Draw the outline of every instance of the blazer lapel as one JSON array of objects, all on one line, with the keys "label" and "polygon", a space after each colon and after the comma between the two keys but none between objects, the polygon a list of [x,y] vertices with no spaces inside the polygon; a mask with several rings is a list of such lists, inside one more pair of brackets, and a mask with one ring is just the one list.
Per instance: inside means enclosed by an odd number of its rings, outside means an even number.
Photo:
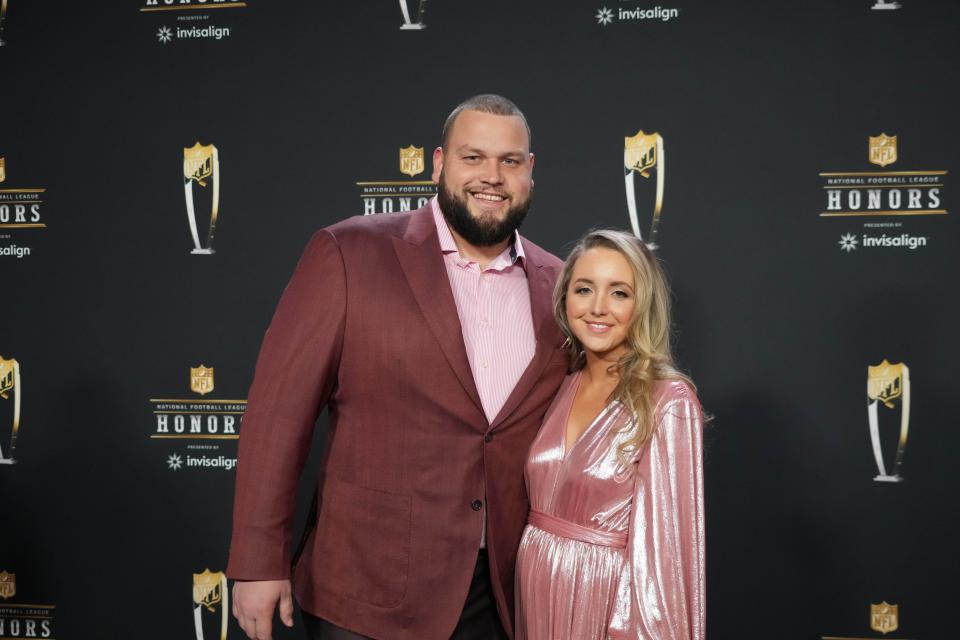
[{"label": "blazer lapel", "polygon": [[460,322],[442,255],[430,205],[411,213],[411,218],[403,238],[393,238],[394,246],[400,265],[428,326],[438,341],[444,354],[464,389],[483,415],[483,409],[466,353]]},{"label": "blazer lapel", "polygon": [[[519,405],[539,380],[555,349],[560,345],[556,344],[559,331],[555,324],[552,307],[553,284],[556,276],[554,268],[539,263],[534,264],[532,258],[528,264],[527,278],[536,343],[534,356],[501,409],[491,424],[491,428],[497,428]],[[525,253],[529,258],[533,252],[525,246]]]}]

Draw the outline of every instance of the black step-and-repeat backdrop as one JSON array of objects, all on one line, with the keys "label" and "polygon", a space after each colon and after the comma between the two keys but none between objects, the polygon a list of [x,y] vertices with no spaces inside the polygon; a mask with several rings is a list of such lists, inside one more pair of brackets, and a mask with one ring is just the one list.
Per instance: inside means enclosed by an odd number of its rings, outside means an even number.
[{"label": "black step-and-repeat backdrop", "polygon": [[[661,209],[655,238],[677,297],[678,356],[714,417],[706,437],[708,627],[712,638],[955,638],[960,441],[953,388],[958,347],[957,134],[960,3],[944,0],[771,2],[366,0],[362,3],[261,0],[2,0],[0,70],[0,638],[220,638],[230,598],[221,573],[226,565],[238,434],[258,347],[282,288],[312,231],[346,217],[415,208],[431,196],[430,157],[449,109],[476,92],[502,92],[525,110],[534,131],[536,203],[523,231],[559,256],[592,226],[636,227],[649,240],[656,208]],[[231,621],[226,636],[242,637]]]}]

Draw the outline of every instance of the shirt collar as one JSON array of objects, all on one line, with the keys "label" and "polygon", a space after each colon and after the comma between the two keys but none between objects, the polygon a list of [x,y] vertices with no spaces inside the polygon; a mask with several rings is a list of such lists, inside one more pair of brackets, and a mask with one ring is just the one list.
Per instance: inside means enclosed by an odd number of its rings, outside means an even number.
[{"label": "shirt collar", "polygon": [[[443,254],[458,253],[456,243],[440,208],[437,197],[433,197],[430,201],[433,217],[437,230],[441,250]],[[503,252],[489,264],[487,268],[502,269],[515,264],[519,261],[520,265],[525,268],[526,258],[519,234],[515,229],[511,242]]]}]

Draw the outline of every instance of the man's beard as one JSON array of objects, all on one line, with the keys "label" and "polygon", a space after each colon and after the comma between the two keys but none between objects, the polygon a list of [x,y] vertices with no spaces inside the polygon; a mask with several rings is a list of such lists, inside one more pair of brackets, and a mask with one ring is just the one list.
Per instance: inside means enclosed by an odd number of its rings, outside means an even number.
[{"label": "man's beard", "polygon": [[471,245],[478,247],[488,247],[496,245],[506,240],[520,227],[532,204],[532,191],[526,200],[510,207],[503,218],[499,220],[492,216],[482,219],[475,218],[469,210],[466,201],[447,189],[442,174],[438,187],[438,202],[447,224],[462,238]]}]

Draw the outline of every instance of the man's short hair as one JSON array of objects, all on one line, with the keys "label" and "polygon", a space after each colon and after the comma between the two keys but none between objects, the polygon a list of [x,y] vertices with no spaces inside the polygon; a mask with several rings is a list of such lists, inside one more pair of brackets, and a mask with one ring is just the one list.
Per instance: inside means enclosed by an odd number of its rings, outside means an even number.
[{"label": "man's short hair", "polygon": [[517,116],[522,120],[527,132],[529,145],[532,139],[531,130],[523,113],[513,102],[502,96],[495,94],[480,94],[467,99],[456,107],[448,116],[443,127],[441,141],[441,147],[446,150],[448,138],[456,119],[462,111],[469,110],[496,115],[507,116]]}]

